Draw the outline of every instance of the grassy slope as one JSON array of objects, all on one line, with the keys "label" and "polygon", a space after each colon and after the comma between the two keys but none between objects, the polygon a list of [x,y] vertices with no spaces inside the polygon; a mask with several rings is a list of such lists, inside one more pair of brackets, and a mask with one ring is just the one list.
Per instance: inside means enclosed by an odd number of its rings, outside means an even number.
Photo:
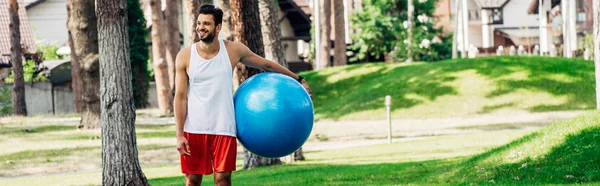
[{"label": "grassy slope", "polygon": [[482,57],[484,58],[452,60],[435,63],[415,63],[410,65],[377,63],[371,64],[353,65],[303,73],[313,90],[316,118],[321,119],[345,120],[364,119],[384,119],[386,115],[383,103],[386,95],[392,96],[393,104],[393,118],[459,117],[493,113],[508,114],[523,112],[538,112],[593,109],[594,105],[594,66],[592,62],[576,59],[533,57]]},{"label": "grassy slope", "polygon": [[[233,180],[236,185],[395,185],[399,184],[430,185],[479,185],[484,184],[517,185],[600,184],[600,113],[596,112],[576,118],[556,123],[549,127],[529,134],[510,142],[516,134],[512,131],[499,131],[492,134],[474,134],[462,136],[446,136],[431,140],[380,145],[366,147],[309,153],[307,162],[289,165],[240,171],[236,172]],[[475,155],[455,157],[489,145],[490,141],[480,140],[494,135],[500,141],[506,141],[506,144]],[[176,185],[182,183],[182,176],[149,179],[153,185]],[[207,185],[212,185],[212,175],[204,180]]]}]

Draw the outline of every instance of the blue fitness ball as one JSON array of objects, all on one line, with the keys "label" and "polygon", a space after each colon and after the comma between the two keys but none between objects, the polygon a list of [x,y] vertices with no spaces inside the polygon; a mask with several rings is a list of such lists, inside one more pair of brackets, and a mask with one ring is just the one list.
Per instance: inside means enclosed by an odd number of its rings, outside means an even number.
[{"label": "blue fitness ball", "polygon": [[312,130],[314,119],[314,110],[312,101],[309,95],[305,89],[299,82],[288,76],[279,73],[265,72],[253,76],[244,81],[237,90],[234,96],[235,116],[237,128],[237,138],[246,149],[259,156],[270,158],[278,158],[291,154],[300,148],[307,140]]}]

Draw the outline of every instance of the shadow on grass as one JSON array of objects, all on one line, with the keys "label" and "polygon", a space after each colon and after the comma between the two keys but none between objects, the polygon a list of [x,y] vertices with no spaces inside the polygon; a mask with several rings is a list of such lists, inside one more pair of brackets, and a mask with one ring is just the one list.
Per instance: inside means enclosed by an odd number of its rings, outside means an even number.
[{"label": "shadow on grass", "polygon": [[504,164],[491,168],[491,173],[487,178],[494,179],[496,183],[519,184],[535,183],[554,184],[571,184],[575,183],[600,182],[600,155],[597,153],[600,152],[600,127],[595,127],[586,129],[577,134],[568,136],[563,143],[555,147],[548,153],[543,156],[535,159],[527,158],[517,163],[512,163]]},{"label": "shadow on grass", "polygon": [[549,125],[549,123],[538,122],[534,122],[532,123],[508,123],[498,124],[482,125],[466,126],[454,127],[455,129],[466,130],[476,130],[487,131],[508,130],[512,130],[521,129],[529,127],[533,127],[540,128]]},{"label": "shadow on grass", "polygon": [[[447,85],[443,85],[444,82],[452,81],[456,78],[444,73],[435,73],[441,70],[439,66],[423,65],[413,65],[398,67],[389,67],[384,64],[369,64],[368,66],[354,65],[346,68],[351,69],[355,69],[363,67],[368,68],[376,68],[372,72],[339,80],[333,83],[327,80],[330,75],[326,73],[322,75],[312,72],[307,74],[307,79],[310,79],[311,89],[313,89],[313,97],[315,105],[315,112],[323,114],[325,118],[334,119],[338,119],[346,115],[362,111],[382,108],[385,96],[390,95],[394,101],[394,110],[411,107],[422,103],[423,100],[407,98],[407,95],[418,95],[426,99],[433,100],[440,96],[456,94],[456,90],[452,87]],[[442,64],[441,66],[450,64]],[[423,74],[427,74],[426,78]],[[384,76],[388,78],[381,78]]]},{"label": "shadow on grass", "polygon": [[60,125],[45,125],[41,126],[21,127],[4,127],[0,126],[0,135],[13,135],[32,134],[39,134],[47,132],[61,131],[72,130],[76,130],[76,126]]},{"label": "shadow on grass", "polygon": [[[263,167],[250,170],[242,170],[235,172],[232,177],[232,181],[234,185],[379,185],[402,184],[439,184],[444,183],[437,176],[444,173],[447,169],[446,167],[451,167],[454,161],[433,160],[413,163],[391,163],[356,165],[327,165],[321,164],[291,165],[272,167]],[[183,185],[183,176],[159,178],[149,180],[151,185]],[[213,175],[208,176],[204,176],[202,185],[213,185]]]},{"label": "shadow on grass", "polygon": [[[423,98],[432,101],[441,96],[458,94],[456,88],[445,84],[456,80],[456,72],[474,70],[478,74],[494,82],[499,88],[485,96],[489,99],[513,93],[519,90],[528,90],[547,93],[556,96],[565,96],[567,100],[557,105],[535,105],[528,108],[532,112],[556,111],[590,109],[594,108],[594,66],[593,62],[576,59],[554,58],[544,57],[486,57],[470,59],[451,60],[428,64],[405,65],[388,65],[381,63],[362,65],[351,65],[341,70],[336,70],[321,72],[308,72],[304,74],[309,82],[313,91],[315,111],[327,119],[338,119],[344,116],[363,111],[383,108],[383,100],[386,95],[391,95],[394,102],[393,110],[410,108],[423,103]],[[483,107],[479,114],[489,113],[502,108],[515,107],[515,103],[501,103],[501,104]],[[333,75],[344,75],[340,73],[356,73],[361,75],[355,75],[333,82],[327,80]],[[526,78],[513,78],[509,76],[518,73],[526,73]],[[368,73],[355,72],[362,69],[371,69]],[[409,95],[416,95],[421,98],[415,98]]]},{"label": "shadow on grass", "polygon": [[[479,154],[469,157],[411,162],[364,164],[349,162],[354,164],[296,164],[281,166],[255,168],[251,170],[241,170],[234,173],[233,182],[237,185],[401,185],[405,184],[426,185],[488,185],[492,184],[509,185],[567,184],[600,184],[600,127],[596,126],[568,136],[542,157],[535,159],[528,158],[516,163],[483,163],[488,158],[499,155],[503,152],[544,137],[538,132],[532,133],[507,144]],[[181,185],[183,181],[183,176],[149,179],[150,183],[154,185]],[[213,185],[212,176],[205,176],[203,184]]]}]

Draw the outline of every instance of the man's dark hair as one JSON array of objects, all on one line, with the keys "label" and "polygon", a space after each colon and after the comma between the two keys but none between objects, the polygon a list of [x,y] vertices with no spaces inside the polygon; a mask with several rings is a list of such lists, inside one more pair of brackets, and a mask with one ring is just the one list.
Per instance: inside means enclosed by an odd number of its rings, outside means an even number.
[{"label": "man's dark hair", "polygon": [[219,8],[213,5],[207,4],[203,5],[200,8],[199,14],[208,14],[213,15],[215,23],[215,26],[222,23],[223,13],[223,11]]}]

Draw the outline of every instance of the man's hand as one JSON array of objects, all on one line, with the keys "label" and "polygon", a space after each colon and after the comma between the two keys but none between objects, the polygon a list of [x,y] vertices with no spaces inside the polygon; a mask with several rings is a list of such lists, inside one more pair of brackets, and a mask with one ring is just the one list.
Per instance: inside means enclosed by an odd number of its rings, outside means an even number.
[{"label": "man's hand", "polygon": [[189,146],[188,142],[186,138],[182,136],[181,136],[177,138],[177,150],[179,151],[180,155],[188,156],[192,154],[190,154]]},{"label": "man's hand", "polygon": [[302,83],[301,83],[308,93],[311,99],[312,99],[312,91],[308,85],[305,80],[302,80]]}]

